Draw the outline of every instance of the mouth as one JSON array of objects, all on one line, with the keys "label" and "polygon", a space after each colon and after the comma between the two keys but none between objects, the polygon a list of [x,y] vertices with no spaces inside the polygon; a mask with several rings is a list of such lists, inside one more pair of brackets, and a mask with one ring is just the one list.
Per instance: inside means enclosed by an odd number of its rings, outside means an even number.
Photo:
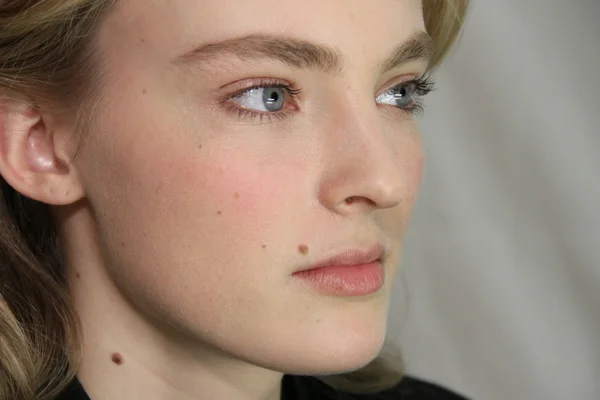
[{"label": "mouth", "polygon": [[385,283],[385,273],[384,262],[385,248],[382,244],[378,243],[365,250],[358,248],[349,248],[341,251],[334,255],[293,273],[292,276],[298,278],[307,283],[318,291],[329,295],[340,296],[362,296],[379,291]]},{"label": "mouth", "polygon": [[339,252],[333,256],[324,259],[306,267],[296,272],[299,272],[334,266],[353,266],[362,265],[378,261],[383,261],[386,248],[380,242],[364,250],[357,248],[348,248]]}]

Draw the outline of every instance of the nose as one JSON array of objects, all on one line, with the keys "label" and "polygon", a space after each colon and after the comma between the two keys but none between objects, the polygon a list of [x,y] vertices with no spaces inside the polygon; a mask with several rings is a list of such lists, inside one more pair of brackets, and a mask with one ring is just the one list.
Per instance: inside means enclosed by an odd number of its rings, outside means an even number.
[{"label": "nose", "polygon": [[[347,102],[342,106],[338,107],[327,120],[324,136],[326,143],[322,155],[322,178],[320,182],[319,199],[324,206],[339,214],[368,213],[378,209],[391,208],[400,204],[406,191],[405,162],[401,162],[402,152],[400,148],[402,141],[395,138],[402,134],[399,130],[411,128],[403,128],[401,122],[387,122],[381,111],[374,102],[365,102],[361,105],[355,102],[351,107]],[[389,124],[397,124],[391,128]]]}]

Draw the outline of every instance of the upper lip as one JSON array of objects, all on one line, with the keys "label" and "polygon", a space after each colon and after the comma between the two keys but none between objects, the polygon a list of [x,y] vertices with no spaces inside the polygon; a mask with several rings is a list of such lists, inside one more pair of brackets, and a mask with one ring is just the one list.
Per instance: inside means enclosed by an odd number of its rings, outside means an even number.
[{"label": "upper lip", "polygon": [[331,257],[322,260],[302,269],[303,271],[333,266],[350,266],[370,263],[376,261],[376,260],[381,261],[385,253],[385,247],[380,242],[365,250],[358,248],[348,248]]}]

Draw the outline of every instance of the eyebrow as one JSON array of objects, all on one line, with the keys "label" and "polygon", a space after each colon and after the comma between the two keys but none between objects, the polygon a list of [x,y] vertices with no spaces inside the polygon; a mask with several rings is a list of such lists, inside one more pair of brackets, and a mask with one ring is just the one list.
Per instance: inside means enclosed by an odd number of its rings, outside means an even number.
[{"label": "eyebrow", "polygon": [[[174,63],[207,62],[214,61],[227,56],[231,56],[250,61],[266,59],[278,60],[295,68],[310,69],[316,69],[334,75],[340,73],[343,68],[343,57],[338,49],[327,45],[312,42],[294,37],[265,34],[253,34],[246,36],[200,46],[175,59]],[[388,57],[380,64],[380,72],[384,73],[410,61],[421,60],[428,63],[434,52],[434,43],[430,36],[424,31],[417,31],[404,42],[397,46]]]}]

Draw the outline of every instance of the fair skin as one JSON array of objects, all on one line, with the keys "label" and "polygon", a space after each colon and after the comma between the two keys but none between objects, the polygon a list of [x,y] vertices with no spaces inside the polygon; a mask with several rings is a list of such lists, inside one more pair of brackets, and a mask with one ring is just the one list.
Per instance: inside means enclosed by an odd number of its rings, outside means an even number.
[{"label": "fair skin", "polygon": [[[371,361],[379,352],[384,341],[389,300],[407,223],[418,191],[422,172],[422,150],[416,119],[408,110],[386,102],[385,92],[402,83],[423,76],[427,65],[426,59],[405,60],[389,69],[380,68],[397,48],[424,29],[420,0],[207,0],[122,1],[103,22],[95,39],[104,67],[94,119],[73,162],[73,124],[41,108],[4,101],[0,109],[0,172],[13,187],[28,196],[55,206],[73,297],[84,331],[83,365],[78,376],[93,400],[124,399],[278,399],[282,373],[314,375],[356,370]],[[385,245],[385,284],[378,292],[363,296],[334,296],[321,293],[291,275],[298,269],[348,248],[366,249],[378,241]],[[332,48],[340,68],[327,70],[314,65],[291,65],[285,60],[239,54],[240,49],[256,50],[247,41],[237,47],[237,56],[218,47],[193,59],[180,57],[193,49],[255,34],[280,35]],[[272,85],[293,84],[301,93],[286,97],[285,118],[272,118],[259,108],[262,117],[236,111],[262,97],[249,92],[232,100],[232,95],[266,82]]]}]

